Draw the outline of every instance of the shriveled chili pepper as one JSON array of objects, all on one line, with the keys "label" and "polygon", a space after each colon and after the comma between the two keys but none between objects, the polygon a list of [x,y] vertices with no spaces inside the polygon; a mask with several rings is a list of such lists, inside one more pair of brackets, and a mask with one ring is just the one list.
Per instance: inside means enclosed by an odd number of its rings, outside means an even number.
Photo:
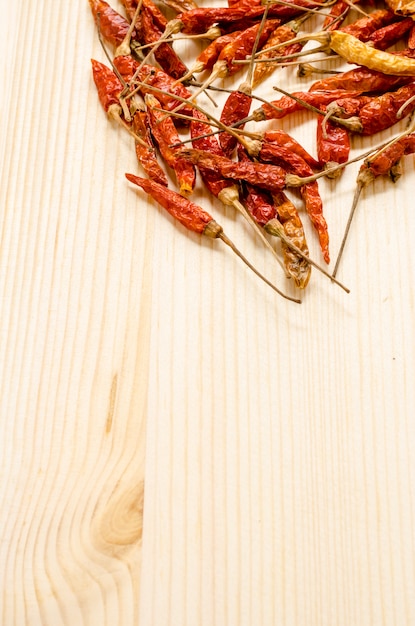
[{"label": "shriveled chili pepper", "polygon": [[180,194],[186,195],[192,192],[195,184],[195,170],[191,163],[183,158],[179,149],[171,149],[170,146],[179,142],[179,136],[175,127],[170,117],[166,117],[163,111],[156,110],[160,105],[158,100],[152,94],[147,94],[145,97],[149,118],[148,116],[152,134],[159,148],[161,154],[167,165],[174,170],[180,190]]},{"label": "shriveled chili pepper", "polygon": [[[259,62],[265,59],[271,59],[275,56],[273,51],[266,51],[272,47],[278,45],[286,41],[292,40],[296,35],[300,27],[304,20],[303,16],[286,24],[282,24],[272,33],[263,47],[260,55],[257,58]],[[280,64],[277,59],[274,63],[257,63],[255,67],[253,78],[253,87],[256,87],[273,73]],[[286,54],[293,54],[292,46],[287,46],[280,49],[278,54],[282,57]],[[300,50],[304,44],[297,44]]]},{"label": "shriveled chili pepper", "polygon": [[326,17],[323,24],[323,30],[331,30],[338,29],[341,25],[347,16],[352,6],[355,2],[349,2],[346,0],[337,0],[331,7],[329,14]]},{"label": "shriveled chili pepper", "polygon": [[[325,121],[321,116],[317,120],[317,155],[321,164],[328,170],[339,164],[346,163],[349,157],[350,151],[350,138],[347,130],[339,126],[332,123],[329,119]],[[328,177],[335,178],[339,176],[342,170],[337,168],[333,173],[328,172]]]},{"label": "shriveled chili pepper", "polygon": [[[107,42],[115,47],[119,46],[123,41],[129,29],[129,22],[109,5],[105,0],[89,0],[89,4],[95,21],[99,27],[99,31],[103,37]],[[132,39],[137,39],[137,33],[135,29],[132,34]]]},{"label": "shriveled chili pepper", "polygon": [[[275,217],[277,212],[273,202],[271,194],[263,189],[248,183],[244,183],[243,186],[244,191],[243,196],[243,202],[257,222],[262,226]],[[251,160],[243,147],[239,144],[238,149],[238,158],[239,162],[250,162]]]},{"label": "shriveled chili pepper", "polygon": [[394,12],[388,9],[379,9],[363,17],[349,25],[338,28],[339,31],[346,33],[355,37],[362,41],[367,41],[375,31],[397,20]]},{"label": "shriveled chili pepper", "polygon": [[154,20],[154,16],[145,6],[141,14],[143,26],[143,37],[146,44],[152,43],[157,44],[152,49],[154,57],[162,69],[170,76],[175,79],[179,79],[188,73],[188,69],[171,46],[167,43],[160,41],[164,31],[160,30]]},{"label": "shriveled chili pepper", "polygon": [[362,190],[366,187],[378,177],[381,176],[391,175],[394,167],[404,155],[415,153],[415,133],[411,133],[401,138],[365,161],[360,168],[357,179],[357,184],[350,213],[348,219],[343,237],[339,250],[332,276],[336,276],[345,247],[351,225],[358,203]]},{"label": "shriveled chili pepper", "polygon": [[[220,121],[227,126],[231,126],[242,119],[246,117],[249,113],[252,101],[251,92],[251,86],[247,83],[242,83],[239,88],[229,95],[225,103],[220,117]],[[237,144],[237,139],[235,136],[225,132],[219,133],[219,139],[221,147],[225,156],[230,157]]]},{"label": "shriveled chili pepper", "polygon": [[363,67],[357,67],[348,71],[336,75],[332,75],[320,80],[316,81],[310,86],[309,91],[337,90],[342,89],[349,91],[366,93],[390,91],[397,87],[407,84],[413,80],[411,76],[399,76],[387,75],[381,72]]},{"label": "shriveled chili pepper", "polygon": [[[210,126],[207,124],[208,120],[204,114],[195,108],[193,108],[193,116],[194,120],[190,123],[190,132],[192,139],[192,144],[193,148],[206,151],[214,155],[223,156],[223,152],[216,137],[210,134]],[[210,192],[217,198],[219,194],[225,187],[232,185],[230,181],[225,179],[219,174],[200,164],[199,170],[202,180]]]},{"label": "shriveled chili pepper", "polygon": [[[170,111],[182,103],[174,98],[175,94],[181,98],[190,100],[192,96],[191,92],[183,85],[164,72],[164,71],[149,64],[139,65],[137,61],[130,56],[123,55],[121,56],[116,56],[113,61],[115,67],[126,82],[129,84],[139,67],[137,79],[140,83],[139,90],[142,95],[149,93],[153,93],[152,88],[156,88],[161,91],[157,92],[157,97],[163,109]],[[183,112],[188,115],[192,115],[192,106],[184,107]]]},{"label": "shriveled chili pepper", "polygon": [[[350,96],[358,94],[360,92],[351,92],[341,89],[333,90],[306,92],[294,92],[288,96],[284,96],[279,99],[263,105],[254,111],[245,121],[259,121],[275,119],[280,119],[288,115],[301,110],[308,104],[317,108],[325,106],[338,99],[344,96]],[[299,99],[294,99],[291,95]]]},{"label": "shriveled chili pepper", "polygon": [[415,24],[413,24],[410,30],[408,37],[408,48],[412,50],[414,50],[415,48]]},{"label": "shriveled chili pepper", "polygon": [[301,144],[285,131],[281,129],[275,129],[264,132],[263,141],[265,142],[274,143],[285,148],[290,151],[299,156],[312,168],[319,168],[320,164],[313,156],[309,154]]},{"label": "shriveled chili pepper", "polygon": [[123,86],[119,79],[113,71],[104,64],[94,59],[91,59],[93,77],[98,93],[99,99],[106,113],[111,115],[111,110],[117,110],[116,116],[120,116],[122,111],[119,100],[119,96],[123,89]]},{"label": "shriveled chili pepper", "polygon": [[135,145],[137,158],[149,178],[162,185],[167,187],[168,185],[167,177],[158,162],[150,131],[147,115],[146,111],[136,111],[133,117],[132,126],[135,134],[144,140],[144,144],[140,142],[136,141]]},{"label": "shriveled chili pepper", "polygon": [[405,18],[405,19],[397,21],[374,31],[367,40],[370,43],[377,49],[385,50],[389,47],[397,43],[411,28],[413,24],[412,18]]},{"label": "shriveled chili pepper", "polygon": [[[282,191],[273,195],[274,208],[276,208],[278,220],[274,218],[264,225],[265,230],[270,234],[280,236],[280,224],[282,225],[284,232],[290,243],[295,245],[305,256],[309,256],[309,251],[302,222],[296,207],[293,203]],[[309,282],[311,275],[311,264],[304,257],[300,255],[282,238],[281,245],[285,265],[288,272],[299,288],[305,289]]]},{"label": "shriveled chili pepper", "polygon": [[280,22],[277,20],[266,20],[264,25],[257,24],[241,32],[232,42],[228,44],[222,49],[209,77],[197,91],[193,96],[195,98],[218,78],[224,78],[235,74],[241,67],[233,62],[238,59],[243,59],[252,52],[257,36],[258,30],[262,25],[262,29],[258,43],[259,48],[264,44],[271,33]]},{"label": "shriveled chili pepper", "polygon": [[141,178],[131,174],[126,174],[127,179],[141,188],[155,200],[186,228],[191,231],[213,238],[218,238],[228,245],[239,258],[259,277],[278,293],[286,299],[299,303],[298,299],[290,297],[283,293],[257,270],[242,254],[225,234],[222,227],[213,219],[211,215],[204,210],[199,206],[171,190],[153,181]]},{"label": "shriveled chili pepper", "polygon": [[221,36],[211,42],[202,52],[197,58],[193,70],[196,73],[206,70],[212,69],[220,54],[224,47],[233,42],[238,35],[242,32],[239,30]]},{"label": "shriveled chili pepper", "polygon": [[[305,184],[300,188],[300,192],[304,200],[307,213],[318,235],[321,249],[326,263],[330,262],[329,249],[329,240],[327,223],[323,215],[323,206],[318,187],[317,181]],[[307,163],[299,156],[283,147],[269,143],[264,143],[258,157],[263,161],[271,163],[286,168],[289,172],[301,177],[313,175],[313,171]]]},{"label": "shriveled chili pepper", "polygon": [[272,192],[278,192],[285,188],[285,170],[280,167],[263,163],[258,163],[249,161],[241,163],[235,162],[225,157],[216,156],[201,150],[192,150],[188,149],[182,151],[182,156],[197,166],[202,165],[207,168],[222,175],[224,177],[236,181],[244,181],[261,187]]},{"label": "shriveled chili pepper", "polygon": [[[214,24],[218,24],[220,28],[230,27],[231,29],[238,30],[247,26],[247,22],[261,19],[265,6],[253,6],[247,9],[245,5],[237,5],[230,7],[219,7],[199,8],[192,11],[187,11],[177,15],[177,17],[182,23],[181,31],[184,33],[193,34],[201,33],[205,31]],[[268,14],[270,18],[290,19],[298,15],[304,10],[318,6],[318,3],[307,0],[297,0],[286,4],[272,4],[268,9]]]},{"label": "shriveled chili pepper", "polygon": [[346,61],[360,65],[388,74],[402,76],[415,76],[415,60],[404,56],[395,55],[382,50],[378,50],[346,32],[337,30],[321,35],[316,35],[310,36],[310,38],[327,44],[330,48]]},{"label": "shriveled chili pepper", "polygon": [[[337,123],[343,123],[351,132],[355,132],[364,135],[372,135],[385,129],[389,128],[415,110],[415,99],[411,101],[411,99],[415,94],[415,82],[404,86],[393,92],[388,92],[377,97],[372,98],[367,104],[360,109],[358,116],[342,122],[338,120]],[[403,106],[408,100],[407,106],[403,110],[399,118],[397,113],[400,113]]]}]

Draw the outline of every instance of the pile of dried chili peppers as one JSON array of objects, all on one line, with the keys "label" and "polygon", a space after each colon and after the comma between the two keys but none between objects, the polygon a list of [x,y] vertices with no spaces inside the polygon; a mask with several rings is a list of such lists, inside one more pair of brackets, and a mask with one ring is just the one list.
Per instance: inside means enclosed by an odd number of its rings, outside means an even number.
[{"label": "pile of dried chili peppers", "polygon": [[[99,37],[108,60],[108,65],[92,59],[92,73],[104,111],[133,137],[141,176],[126,174],[128,180],[146,192],[188,229],[224,241],[247,265],[280,294],[293,301],[301,301],[283,293],[254,268],[229,239],[210,214],[189,199],[196,184],[203,184],[212,196],[241,213],[299,289],[308,286],[312,265],[346,290],[335,278],[361,190],[381,175],[398,180],[401,158],[415,152],[415,136],[410,119],[415,109],[415,30],[411,2],[389,0],[388,4],[350,0],[228,0],[227,6],[200,8],[191,0],[123,0],[118,11],[103,0],[89,0]],[[384,145],[375,145],[362,158],[355,197],[332,274],[310,258],[300,209],[304,208],[318,238],[323,259],[330,264],[329,235],[318,184],[320,176],[337,177],[349,162],[354,135],[372,136],[391,127],[399,123],[398,134]],[[283,119],[301,110],[315,120],[315,155],[310,154],[293,136],[273,125],[260,132],[248,132],[246,123]],[[306,80],[315,72],[323,75],[302,91],[286,92],[278,84],[277,68],[288,67]],[[197,40],[201,50],[191,67],[186,66],[174,47],[181,38]],[[269,102],[262,99],[257,87],[265,80],[273,80],[280,97]],[[204,103],[218,92],[226,93],[225,105],[218,114]],[[240,73],[243,77],[237,88],[226,89],[226,79]],[[289,196],[297,187],[302,208]],[[273,235],[281,241],[280,251],[273,248]],[[313,53],[315,65],[303,61]],[[315,25],[320,18],[321,31],[316,32]],[[320,45],[307,49],[310,40]],[[253,101],[261,104],[251,112]],[[306,32],[311,22],[315,29]],[[340,69],[331,69],[337,61]]]}]

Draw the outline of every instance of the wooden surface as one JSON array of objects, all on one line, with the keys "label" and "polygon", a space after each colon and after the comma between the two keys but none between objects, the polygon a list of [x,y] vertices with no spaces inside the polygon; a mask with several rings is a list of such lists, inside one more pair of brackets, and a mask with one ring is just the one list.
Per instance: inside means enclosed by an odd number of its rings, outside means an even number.
[{"label": "wooden surface", "polygon": [[[415,506],[414,343],[415,217],[413,201],[414,163],[410,156],[397,186],[381,179],[363,193],[339,276],[351,289],[349,296],[316,272],[299,306],[280,299],[219,242],[202,241],[179,226],[126,182],[124,172],[139,172],[129,137],[110,125],[100,107],[90,75],[90,57],[104,61],[86,0],[55,4],[42,0],[30,9],[9,2],[2,28],[1,165],[0,330],[1,383],[0,458],[0,621],[2,625],[239,626],[406,626],[415,623]],[[197,189],[196,194],[245,253],[268,277],[287,289],[281,271],[242,222]],[[340,242],[354,190],[358,164],[336,182],[321,182],[334,259]],[[314,151],[314,126],[307,115],[283,126]],[[320,261],[316,238],[306,224],[312,256]],[[299,80],[288,70],[281,85],[296,88]],[[363,152],[371,141],[354,140],[354,153]]]}]

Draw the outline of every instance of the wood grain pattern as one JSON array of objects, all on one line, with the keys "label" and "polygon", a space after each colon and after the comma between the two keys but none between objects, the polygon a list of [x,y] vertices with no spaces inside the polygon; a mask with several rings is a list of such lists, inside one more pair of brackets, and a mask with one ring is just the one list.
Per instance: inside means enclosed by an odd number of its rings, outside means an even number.
[{"label": "wood grain pattern", "polygon": [[[109,124],[99,106],[90,75],[90,56],[103,60],[86,2],[50,3],[39,0],[35,14],[15,4],[6,8],[8,25],[1,37],[3,83],[1,136],[0,357],[1,367],[0,488],[0,624],[11,625],[270,626],[401,626],[415,623],[414,307],[415,254],[412,242],[415,224],[412,202],[413,160],[409,158],[398,186],[379,181],[364,192],[341,270],[341,278],[352,290],[348,296],[315,272],[301,307],[285,302],[248,272],[226,247],[185,232],[126,183],[123,172],[137,170],[130,140]],[[282,284],[281,272],[240,220],[199,191],[195,192],[251,260]],[[335,257],[351,200],[357,169],[351,168],[338,182],[321,182]],[[312,151],[314,138],[307,119],[300,116],[286,126]],[[318,258],[316,241],[308,228],[311,251]],[[367,140],[355,141],[356,154],[368,146]]]}]

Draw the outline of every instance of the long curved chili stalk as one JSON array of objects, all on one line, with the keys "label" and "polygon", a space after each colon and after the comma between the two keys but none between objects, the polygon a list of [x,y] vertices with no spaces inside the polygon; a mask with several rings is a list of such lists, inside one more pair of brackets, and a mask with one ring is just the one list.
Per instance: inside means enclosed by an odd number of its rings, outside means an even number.
[{"label": "long curved chili stalk", "polygon": [[[245,183],[243,187],[243,203],[248,209],[256,221],[271,235],[281,235],[281,231],[275,232],[275,225],[278,217],[283,225],[285,236],[282,241],[282,249],[284,264],[288,274],[294,281],[297,287],[304,289],[308,284],[311,274],[311,266],[308,260],[294,251],[293,246],[299,247],[306,258],[309,254],[302,224],[295,206],[286,199],[282,191],[274,196],[256,186]],[[238,157],[240,161],[247,161],[249,157],[240,145],[238,151]],[[286,200],[286,206],[280,207],[283,196]],[[281,212],[276,212],[281,208]]]},{"label": "long curved chili stalk", "polygon": [[166,188],[152,181],[135,176],[131,174],[126,174],[126,178],[131,182],[142,188],[177,220],[188,229],[194,232],[213,238],[218,238],[228,245],[237,256],[260,278],[275,291],[284,298],[297,303],[301,303],[299,299],[288,296],[281,291],[258,271],[236,247],[223,231],[222,227],[205,211],[197,205],[173,191]]},{"label": "long curved chili stalk", "polygon": [[394,182],[396,179],[393,174],[394,167],[404,155],[413,154],[415,151],[415,133],[410,133],[395,140],[363,163],[359,171],[357,179],[357,184],[351,208],[333,271],[333,276],[336,276],[338,271],[357,206],[362,190],[366,187],[378,177],[390,175]]}]

